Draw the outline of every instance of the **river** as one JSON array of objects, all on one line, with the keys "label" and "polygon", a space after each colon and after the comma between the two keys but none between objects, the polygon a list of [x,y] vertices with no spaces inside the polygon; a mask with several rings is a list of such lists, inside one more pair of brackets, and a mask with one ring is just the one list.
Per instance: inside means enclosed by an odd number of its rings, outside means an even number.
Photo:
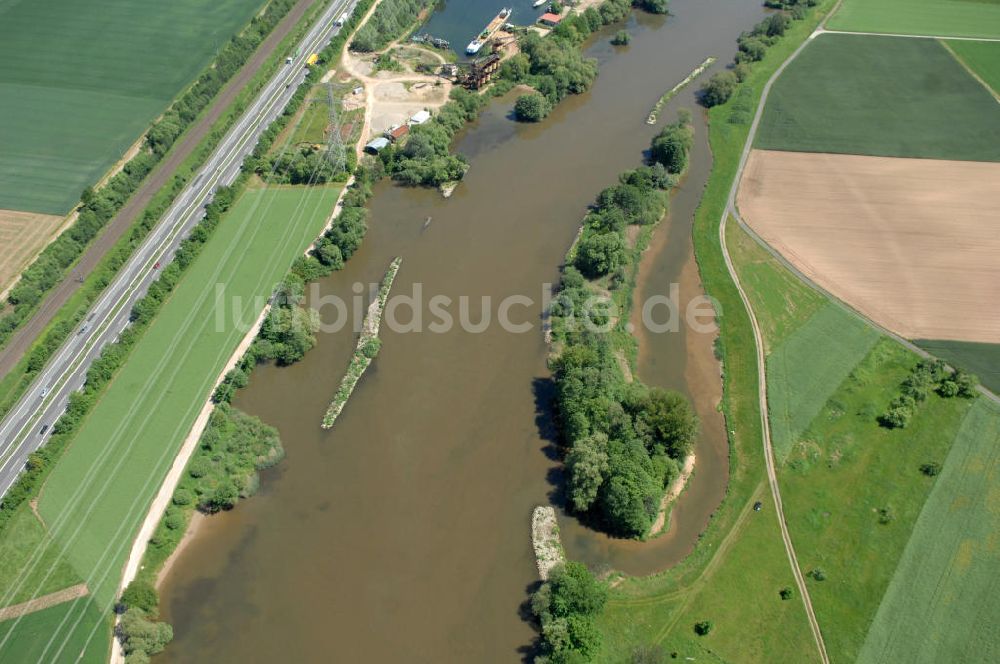
[{"label": "river", "polygon": [[[261,492],[232,512],[209,519],[176,562],[162,588],[162,613],[175,628],[175,641],[158,661],[225,661],[511,662],[525,655],[535,634],[522,615],[528,590],[537,581],[529,535],[530,509],[558,498],[558,465],[553,447],[546,348],[538,327],[543,283],[557,281],[559,265],[590,201],[622,171],[639,164],[655,130],[644,122],[654,101],[712,54],[725,64],[735,52],[735,38],[764,15],[759,0],[675,0],[670,18],[637,14],[629,22],[632,45],[615,49],[607,41],[614,28],[592,40],[587,53],[600,61],[601,74],[589,93],[566,100],[540,125],[520,125],[509,120],[512,98],[496,102],[458,138],[456,149],[470,158],[472,167],[453,197],[380,183],[371,202],[370,228],[363,245],[343,270],[320,282],[319,293],[350,299],[354,282],[377,283],[393,256],[404,257],[392,294],[407,294],[419,283],[425,295],[471,296],[474,322],[479,320],[480,296],[491,296],[494,317],[498,302],[507,295],[526,294],[535,304],[513,309],[512,319],[533,323],[531,331],[517,335],[490,324],[484,332],[400,333],[383,326],[383,348],[332,430],[320,430],[320,419],[342,376],[355,341],[351,333],[323,334],[305,360],[289,368],[259,367],[235,404],[280,429],[288,458],[262,475]],[[582,528],[570,516],[559,519],[569,556],[636,574],[667,568],[688,553],[725,491],[727,452],[722,421],[715,408],[721,387],[710,336],[682,332],[640,335],[639,376],[648,383],[683,390],[694,399],[702,419],[696,474],[672,513],[670,533],[646,543],[613,540]],[[682,301],[701,292],[691,256],[690,223],[710,166],[703,115],[695,111],[696,141],[690,172],[643,260],[637,295],[667,294],[671,282],[681,283]],[[661,112],[661,122],[673,121],[680,106],[694,107],[693,85]]]}]

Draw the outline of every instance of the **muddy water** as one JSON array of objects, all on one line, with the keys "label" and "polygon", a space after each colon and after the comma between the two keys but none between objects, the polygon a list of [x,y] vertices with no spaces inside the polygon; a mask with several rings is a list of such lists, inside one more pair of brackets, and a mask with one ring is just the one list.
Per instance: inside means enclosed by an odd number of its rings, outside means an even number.
[{"label": "muddy water", "polygon": [[[404,257],[393,294],[411,293],[418,283],[425,296],[450,295],[457,321],[460,296],[472,297],[472,322],[481,320],[482,296],[491,296],[493,317],[503,296],[523,293],[535,303],[512,309],[512,319],[532,323],[533,330],[517,335],[490,324],[483,332],[402,333],[383,327],[383,348],[332,431],[320,430],[321,416],[343,373],[355,339],[349,332],[323,335],[304,361],[288,369],[261,368],[236,404],[281,429],[287,460],[264,475],[260,494],[231,513],[211,520],[176,561],[163,589],[163,608],[177,635],[164,661],[361,661],[508,662],[523,656],[534,634],[519,611],[536,577],[528,532],[531,507],[559,497],[548,406],[551,391],[539,323],[542,285],[557,279],[557,268],[589,201],[621,171],[638,164],[654,130],[643,122],[653,101],[711,54],[728,61],[737,35],[761,17],[757,0],[676,0],[673,17],[632,19],[633,45],[616,53],[603,36],[588,51],[601,62],[601,75],[590,93],[566,101],[539,127],[510,123],[511,99],[496,103],[459,139],[458,150],[471,157],[472,169],[450,201],[434,193],[380,185],[371,204],[371,224],[363,246],[342,271],[320,283],[321,294],[353,297],[352,283],[377,281],[394,255]],[[659,570],[686,554],[725,486],[724,465],[706,463],[673,513],[671,533],[645,544],[609,540],[561,519],[569,555],[635,572]],[[701,121],[691,173],[644,262],[642,292],[667,292],[665,284],[680,280],[685,297],[698,290],[690,265],[690,216],[709,167]],[[718,375],[713,373],[708,339],[677,333],[643,338],[640,375],[647,382],[682,389],[699,400],[703,417],[711,421]],[[718,424],[706,426],[697,451],[700,460],[725,449]],[[660,117],[672,119],[678,105],[693,105],[692,95],[684,92]],[[434,318],[424,309],[424,330]],[[397,320],[410,320],[403,307]]]}]

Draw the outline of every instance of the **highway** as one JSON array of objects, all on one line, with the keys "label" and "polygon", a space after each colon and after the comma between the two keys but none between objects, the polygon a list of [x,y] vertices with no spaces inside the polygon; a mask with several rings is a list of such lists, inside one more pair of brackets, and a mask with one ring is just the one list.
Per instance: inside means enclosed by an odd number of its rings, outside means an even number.
[{"label": "highway", "polygon": [[22,398],[0,423],[0,497],[4,496],[25,466],[29,454],[42,446],[52,431],[52,426],[66,409],[71,394],[83,387],[89,367],[107,345],[114,342],[128,324],[132,308],[173,257],[181,242],[201,220],[216,190],[233,183],[239,174],[243,161],[253,150],[263,132],[282,112],[308,73],[305,63],[310,54],[322,50],[338,32],[337,17],[352,12],[357,0],[334,0],[301,41],[291,63],[283,65],[225,136],[205,164],[191,180],[88,313],[84,320],[52,357]]}]

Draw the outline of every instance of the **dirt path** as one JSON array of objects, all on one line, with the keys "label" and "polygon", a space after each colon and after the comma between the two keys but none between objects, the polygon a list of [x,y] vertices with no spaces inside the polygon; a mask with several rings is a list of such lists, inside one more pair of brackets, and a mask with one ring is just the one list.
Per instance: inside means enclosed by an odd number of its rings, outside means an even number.
[{"label": "dirt path", "polygon": [[23,603],[6,607],[0,609],[0,622],[17,618],[32,613],[72,600],[86,596],[89,592],[86,585],[82,583],[77,585],[36,598]]},{"label": "dirt path", "polygon": [[[363,148],[373,131],[382,131],[401,117],[404,122],[414,108],[439,108],[448,101],[452,83],[436,76],[417,73],[411,70],[400,72],[385,71],[373,72],[373,60],[379,56],[403,45],[396,39],[379,52],[360,54],[345,48],[337,67],[361,84],[364,90],[364,120],[359,143],[355,150],[359,159],[363,153]],[[428,91],[440,90],[440,94],[429,96],[422,94],[413,94],[413,85],[422,84],[429,86]],[[375,2],[359,25],[355,33],[368,21],[380,2]],[[427,49],[421,49],[443,63],[447,62],[441,55]],[[418,48],[407,44],[406,48]],[[348,39],[348,45],[354,35]]]},{"label": "dirt path", "polygon": [[743,170],[747,162],[769,93],[774,83],[784,71],[822,30],[826,22],[839,8],[841,0],[836,4],[816,28],[777,69],[764,86],[732,183],[719,227],[719,239],[724,260],[731,279],[736,287],[750,319],[754,336],[758,383],[759,408],[765,461],[768,483],[776,511],[786,554],[823,664],[829,664],[829,659],[822,633],[812,605],[810,595],[800,568],[784,515],[781,495],[776,472],[768,413],[766,371],[763,337],[755,312],[737,273],[726,243],[725,227],[730,214],[738,215],[735,202]]},{"label": "dirt path", "polygon": [[281,42],[295,27],[316,0],[300,0],[265,39],[251,57],[216,97],[200,118],[178,141],[164,159],[144,181],[119,212],[88,247],[75,266],[55,288],[49,292],[36,312],[12,337],[0,352],[0,376],[7,375],[81,285],[76,280],[78,276],[85,277],[100,263],[120,238],[128,232],[136,219],[160,189],[169,182],[180,165],[187,159],[209,132],[216,121],[224,114],[235,99],[262,67]]}]

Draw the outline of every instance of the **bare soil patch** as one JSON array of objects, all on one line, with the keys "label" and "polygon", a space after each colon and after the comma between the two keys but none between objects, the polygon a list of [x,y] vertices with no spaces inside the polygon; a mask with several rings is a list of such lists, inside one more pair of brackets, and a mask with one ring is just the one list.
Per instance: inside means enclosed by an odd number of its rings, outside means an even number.
[{"label": "bare soil patch", "polygon": [[753,229],[810,279],[886,328],[908,338],[953,339],[978,342],[1000,342],[1000,278],[1000,216],[1000,164],[996,163],[755,150],[751,153],[737,198],[742,217]]},{"label": "bare soil patch", "polygon": [[64,221],[64,217],[30,212],[7,210],[0,210],[0,291],[6,292],[20,274],[34,259],[43,248],[54,238]]},{"label": "bare soil patch", "polygon": [[61,603],[86,596],[88,592],[87,585],[82,583],[77,585],[27,601],[23,603],[6,607],[0,609],[0,621],[5,621],[42,610]]}]

